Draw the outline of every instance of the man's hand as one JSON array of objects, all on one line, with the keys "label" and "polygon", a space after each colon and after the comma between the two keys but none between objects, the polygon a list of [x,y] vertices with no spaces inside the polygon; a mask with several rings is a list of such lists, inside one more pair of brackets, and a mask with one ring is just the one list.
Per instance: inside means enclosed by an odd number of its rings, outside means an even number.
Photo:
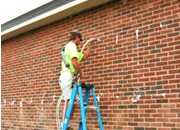
[{"label": "man's hand", "polygon": [[82,72],[80,74],[80,78],[83,79],[84,79],[84,76]]},{"label": "man's hand", "polygon": [[82,78],[80,79],[84,79],[84,77],[83,73],[79,74],[81,73],[77,73],[76,76],[77,79]]},{"label": "man's hand", "polygon": [[91,38],[90,41],[91,43],[97,41],[101,41],[99,39],[95,38]]}]

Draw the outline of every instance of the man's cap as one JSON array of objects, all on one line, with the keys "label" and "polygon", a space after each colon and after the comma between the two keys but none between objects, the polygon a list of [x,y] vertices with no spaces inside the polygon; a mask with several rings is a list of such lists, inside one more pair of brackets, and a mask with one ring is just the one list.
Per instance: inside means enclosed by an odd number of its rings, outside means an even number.
[{"label": "man's cap", "polygon": [[79,30],[73,30],[70,34],[74,36],[78,36],[80,39],[80,41],[84,41],[82,39],[82,35]]}]

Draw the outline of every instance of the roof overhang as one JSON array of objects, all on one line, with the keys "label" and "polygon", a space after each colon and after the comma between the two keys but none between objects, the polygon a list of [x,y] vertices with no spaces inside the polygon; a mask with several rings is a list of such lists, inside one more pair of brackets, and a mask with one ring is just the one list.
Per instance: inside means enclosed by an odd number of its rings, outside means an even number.
[{"label": "roof overhang", "polygon": [[105,3],[110,1],[112,0],[75,0],[57,8],[49,11],[24,22],[14,26],[6,30],[2,31],[1,36],[1,41],[3,41],[9,39],[18,35],[29,31],[37,28],[51,23],[56,21],[67,17],[82,11]]}]

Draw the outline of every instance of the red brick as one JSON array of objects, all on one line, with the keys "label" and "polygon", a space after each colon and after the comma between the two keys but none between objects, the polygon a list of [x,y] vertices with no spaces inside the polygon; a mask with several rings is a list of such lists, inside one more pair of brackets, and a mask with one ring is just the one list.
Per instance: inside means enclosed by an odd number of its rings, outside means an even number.
[{"label": "red brick", "polygon": [[162,127],[164,128],[159,128],[159,130],[171,130],[171,128],[170,128]]}]

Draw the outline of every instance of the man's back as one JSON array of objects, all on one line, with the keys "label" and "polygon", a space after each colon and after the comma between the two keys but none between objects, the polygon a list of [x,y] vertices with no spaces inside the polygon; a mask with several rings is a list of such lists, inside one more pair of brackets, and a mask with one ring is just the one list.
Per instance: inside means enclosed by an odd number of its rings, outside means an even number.
[{"label": "man's back", "polygon": [[[76,70],[73,65],[72,60],[72,58],[76,57],[78,61],[81,61],[83,57],[83,54],[79,52],[78,52],[76,44],[72,42],[69,42],[69,43],[65,45],[65,52],[64,53],[66,57],[67,62],[69,63],[71,72],[74,74],[76,74],[77,71]],[[66,67],[63,61],[62,62],[62,71],[60,72],[65,72],[69,71],[69,68]]]}]

